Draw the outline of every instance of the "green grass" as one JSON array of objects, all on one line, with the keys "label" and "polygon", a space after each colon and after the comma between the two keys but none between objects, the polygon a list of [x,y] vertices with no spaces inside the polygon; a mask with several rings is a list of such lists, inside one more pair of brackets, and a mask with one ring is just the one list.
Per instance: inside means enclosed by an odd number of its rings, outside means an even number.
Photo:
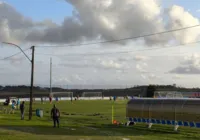
[{"label": "green grass", "polygon": [[[109,140],[113,139],[120,140],[126,140],[130,139],[137,140],[158,140],[162,139],[173,140],[199,140],[200,134],[198,133],[199,129],[184,127],[179,129],[179,132],[173,132],[173,126],[153,125],[152,129],[150,130],[146,128],[145,124],[138,124],[134,126],[127,127],[123,126],[117,126],[111,125],[111,101],[74,101],[72,105],[70,101],[63,101],[56,104],[59,109],[60,109],[61,113],[61,128],[52,128],[52,121],[50,118],[50,109],[53,107],[47,101],[45,105],[38,102],[34,103],[34,111],[36,108],[40,108],[44,110],[44,118],[39,118],[35,116],[35,112],[33,112],[33,117],[32,121],[28,121],[28,105],[26,105],[26,115],[25,120],[20,120],[20,115],[18,111],[13,114],[5,114],[1,112],[0,117],[0,140],[9,140],[13,139],[22,140],[83,140],[91,140],[95,139],[100,140]],[[115,104],[115,118],[121,122],[126,122],[125,114],[126,110],[126,101],[117,101]],[[96,113],[97,115],[93,115]]]}]

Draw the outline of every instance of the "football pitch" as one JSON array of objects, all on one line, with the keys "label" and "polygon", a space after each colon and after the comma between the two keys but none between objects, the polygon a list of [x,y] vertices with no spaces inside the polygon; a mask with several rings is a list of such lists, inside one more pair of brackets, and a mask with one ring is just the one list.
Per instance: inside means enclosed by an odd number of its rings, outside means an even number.
[{"label": "football pitch", "polygon": [[[6,114],[1,111],[0,116],[0,140],[11,140],[15,139],[20,140],[104,140],[102,139],[109,140],[165,140],[199,140],[200,136],[199,129],[186,127],[180,127],[178,132],[173,132],[173,126],[163,125],[153,125],[151,130],[147,129],[145,124],[138,124],[134,126],[130,126],[128,127],[123,125],[117,126],[111,124],[112,116],[111,117],[112,109],[112,105],[111,101],[105,100],[97,100],[83,101],[79,100],[72,103],[69,101],[61,101],[55,104],[60,109],[61,115],[60,123],[60,128],[52,128],[53,124],[50,115],[50,111],[53,105],[46,101],[44,105],[39,102],[34,102],[33,108],[36,109],[36,108],[43,109],[44,113],[43,118],[36,117],[34,110],[32,121],[28,121],[28,102],[25,107],[26,107],[25,120],[20,120],[20,115],[18,110],[13,114]],[[121,101],[119,100],[115,102],[115,108],[114,115],[116,120],[124,123],[127,121],[125,116],[126,112],[126,105],[127,101]]]}]

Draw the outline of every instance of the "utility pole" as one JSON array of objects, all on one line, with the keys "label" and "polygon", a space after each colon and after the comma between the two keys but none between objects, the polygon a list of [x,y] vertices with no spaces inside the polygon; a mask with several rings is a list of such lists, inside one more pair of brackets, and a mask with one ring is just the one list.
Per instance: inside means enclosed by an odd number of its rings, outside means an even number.
[{"label": "utility pole", "polygon": [[52,92],[52,58],[50,58],[50,95]]},{"label": "utility pole", "polygon": [[29,120],[33,119],[32,118],[32,110],[33,96],[33,91],[34,77],[34,58],[35,46],[33,46],[31,47],[32,51],[32,60],[30,59],[28,55],[23,51],[21,47],[13,43],[7,42],[3,42],[1,43],[6,44],[14,46],[18,48],[22,52],[32,65],[31,70],[31,81],[30,94],[30,98],[29,113]]},{"label": "utility pole", "polygon": [[32,110],[33,98],[33,94],[34,86],[33,88],[34,80],[34,56],[35,52],[34,54],[35,50],[35,46],[33,46],[31,47],[32,51],[32,56],[31,65],[32,63],[31,72],[31,81],[30,94],[30,98],[29,113],[29,120],[33,119],[32,118]]}]

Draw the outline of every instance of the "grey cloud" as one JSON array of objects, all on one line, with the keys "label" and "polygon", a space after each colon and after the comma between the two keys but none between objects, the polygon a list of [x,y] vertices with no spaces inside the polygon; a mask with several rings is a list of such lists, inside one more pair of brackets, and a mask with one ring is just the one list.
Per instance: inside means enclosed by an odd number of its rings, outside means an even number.
[{"label": "grey cloud", "polygon": [[170,73],[183,74],[200,74],[200,58],[199,60],[200,56],[199,55],[195,53],[196,54],[193,54],[189,56],[185,56],[181,62],[180,61],[180,66],[177,67],[170,71]]},{"label": "grey cloud", "polygon": [[52,28],[58,26],[58,25],[51,20],[49,19],[47,19],[41,22],[37,23],[36,24],[36,25],[44,27],[47,27]]},{"label": "grey cloud", "polygon": [[177,74],[200,74],[200,68],[190,65],[191,66],[180,66],[170,71],[170,73]]},{"label": "grey cloud", "polygon": [[1,21],[6,19],[8,21],[8,25],[10,29],[17,29],[26,28],[33,27],[34,25],[32,19],[28,18],[26,18],[18,12],[14,9],[16,8],[14,8],[8,4],[2,2],[1,4],[0,2],[0,23]]},{"label": "grey cloud", "polygon": [[17,11],[16,12],[15,8],[6,3],[2,2],[0,4],[0,41],[7,41],[16,42],[23,41],[24,39],[24,38],[28,32],[30,30],[36,27],[36,24],[33,22],[31,18],[27,18],[25,17]]},{"label": "grey cloud", "polygon": [[41,29],[31,31],[26,37],[25,39],[32,42],[40,42],[57,43],[61,43],[74,42],[84,40],[85,36],[89,38],[93,38],[93,36],[96,36],[91,33],[91,29],[89,28],[83,28],[77,21],[72,18],[66,18],[63,23],[62,26],[55,26],[51,28],[47,28],[44,30],[39,30]]}]

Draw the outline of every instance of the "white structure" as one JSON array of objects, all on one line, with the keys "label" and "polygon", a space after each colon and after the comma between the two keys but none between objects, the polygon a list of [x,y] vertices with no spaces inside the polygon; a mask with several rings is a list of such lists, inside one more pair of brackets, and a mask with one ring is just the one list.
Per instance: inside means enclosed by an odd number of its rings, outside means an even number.
[{"label": "white structure", "polygon": [[181,92],[171,91],[155,91],[154,94],[154,98],[183,98],[183,94],[182,96]]}]

